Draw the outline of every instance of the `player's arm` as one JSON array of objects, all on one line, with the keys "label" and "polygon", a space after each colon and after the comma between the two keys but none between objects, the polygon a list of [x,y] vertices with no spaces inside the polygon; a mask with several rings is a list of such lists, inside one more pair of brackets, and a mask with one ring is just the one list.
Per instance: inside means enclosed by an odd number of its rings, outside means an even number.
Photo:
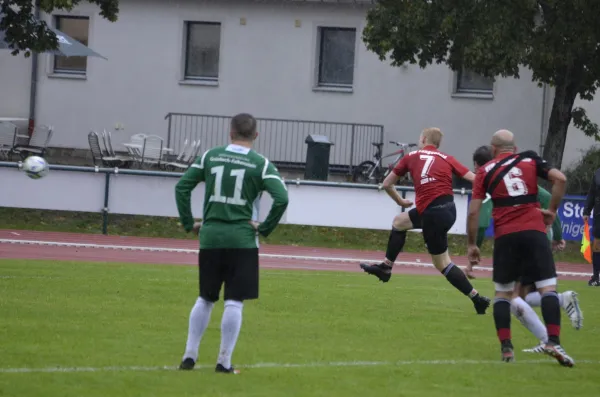
[{"label": "player's arm", "polygon": [[596,183],[596,173],[594,173],[587,196],[586,201],[585,207],[584,208],[583,215],[589,217],[591,214],[595,203]]},{"label": "player's arm", "polygon": [[486,198],[481,203],[478,225],[476,241],[476,245],[480,248],[482,243],[484,239],[487,228],[485,225],[489,226],[489,213],[487,210],[481,211],[484,206],[492,205],[491,200],[491,196],[488,194],[486,194]]},{"label": "player's arm", "polygon": [[449,161],[451,166],[452,166],[454,174],[471,183],[473,183],[475,179],[475,174],[462,164],[453,157],[449,157]]},{"label": "player's arm", "polygon": [[469,246],[476,246],[478,227],[479,229],[480,212],[484,198],[486,200],[486,193],[483,188],[483,180],[485,176],[483,172],[478,172],[475,178],[473,186],[472,197],[469,205],[467,219],[467,241]]},{"label": "player's arm", "polygon": [[538,189],[537,200],[540,205],[541,209],[547,209],[549,206],[551,199],[551,193],[546,190],[542,186],[538,185]]},{"label": "player's arm", "polygon": [[[548,209],[551,199],[551,193],[546,190],[542,186],[538,185],[538,191],[537,200],[540,205],[541,209]],[[553,236],[553,240],[558,242],[562,241],[562,226],[559,218],[557,216],[552,224]]]},{"label": "player's arm", "polygon": [[557,242],[561,242],[563,240],[562,229],[562,225],[559,217],[557,216],[554,221],[552,225],[553,236],[553,240]]},{"label": "player's arm", "polygon": [[388,175],[383,182],[382,187],[386,192],[390,198],[400,206],[404,207],[408,207],[412,205],[411,201],[403,199],[396,189],[395,186],[400,177],[404,176],[408,172],[408,168],[407,163],[408,156],[404,156],[401,160]]},{"label": "player's arm", "polygon": [[551,182],[552,184],[551,197],[547,210],[555,214],[566,192],[566,177],[562,172],[555,168],[550,167],[548,163],[536,154],[532,157],[536,163],[537,173],[538,176]]},{"label": "player's arm", "polygon": [[180,221],[186,232],[192,231],[194,226],[194,220],[191,208],[191,193],[197,185],[205,180],[204,171],[204,160],[207,153],[206,151],[203,156],[196,160],[196,162],[189,167],[180,179],[175,188],[175,193],[176,203],[179,215]]},{"label": "player's arm", "polygon": [[274,231],[286,210],[289,202],[288,193],[287,189],[276,167],[267,160],[266,161],[262,176],[263,180],[263,188],[269,193],[273,200],[272,206],[264,222],[259,225],[257,229],[260,234],[266,237]]}]

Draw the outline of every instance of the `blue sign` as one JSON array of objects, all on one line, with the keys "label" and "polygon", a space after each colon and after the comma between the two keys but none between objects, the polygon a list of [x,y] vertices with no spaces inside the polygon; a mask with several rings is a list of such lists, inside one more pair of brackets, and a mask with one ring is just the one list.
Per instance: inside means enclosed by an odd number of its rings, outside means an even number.
[{"label": "blue sign", "polygon": [[[563,239],[569,241],[582,241],[584,226],[583,217],[583,211],[585,207],[586,196],[565,196],[557,212],[557,215],[561,222]],[[490,225],[486,231],[485,236],[489,238],[493,237],[493,220],[491,220]],[[590,235],[592,235],[592,227],[591,216],[590,221]],[[471,195],[468,195],[468,203],[470,203]]]},{"label": "blue sign", "polygon": [[[582,241],[584,226],[583,217],[583,211],[585,207],[586,196],[565,196],[557,212],[559,218],[561,222],[563,237],[564,240]],[[592,233],[592,223],[590,219],[589,226],[590,224],[590,236]]]}]

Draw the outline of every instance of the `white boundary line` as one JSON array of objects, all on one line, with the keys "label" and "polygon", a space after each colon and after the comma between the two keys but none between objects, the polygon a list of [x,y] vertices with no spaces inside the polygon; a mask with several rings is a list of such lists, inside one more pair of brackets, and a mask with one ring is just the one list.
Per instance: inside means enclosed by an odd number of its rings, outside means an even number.
[{"label": "white boundary line", "polygon": [[[199,250],[195,249],[156,247],[131,246],[117,245],[110,245],[86,243],[41,241],[33,240],[5,239],[0,239],[0,243],[10,244],[35,245],[61,247],[93,248],[100,249],[107,249],[133,251],[154,252],[169,252],[176,253],[197,254]],[[356,263],[360,262],[369,263],[379,263],[380,260],[353,258],[294,255],[261,253],[259,256],[267,258],[284,259],[293,259],[311,261],[318,261],[344,263]],[[429,263],[406,261],[397,261],[396,264],[409,266],[433,268],[433,264]],[[592,273],[561,271],[556,272],[560,276],[590,277]],[[492,272],[491,267],[481,267],[477,266],[473,269],[483,271]],[[461,269],[465,266],[459,266]]]},{"label": "white boundary line", "polygon": [[[289,363],[260,363],[235,366],[238,368],[257,369],[272,368],[308,368],[339,367],[407,366],[420,365],[428,366],[461,365],[508,365],[500,360],[464,360],[421,360],[391,361],[358,361],[336,362]],[[177,370],[177,366],[111,366],[109,367],[57,367],[35,368],[0,368],[0,373],[6,373],[20,374],[27,373],[69,373],[92,372],[140,372],[163,371],[173,371]],[[528,360],[518,360],[514,363],[521,364],[529,364],[552,363],[556,361],[549,358],[548,359]],[[599,365],[600,361],[594,360],[582,360],[575,363],[578,364]],[[214,368],[214,365],[197,365],[194,369],[209,369]]]}]

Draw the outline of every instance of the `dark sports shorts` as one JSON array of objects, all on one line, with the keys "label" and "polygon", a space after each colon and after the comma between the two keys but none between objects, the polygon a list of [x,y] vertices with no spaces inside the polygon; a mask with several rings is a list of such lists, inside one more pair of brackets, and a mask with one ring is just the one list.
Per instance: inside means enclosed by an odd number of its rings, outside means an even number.
[{"label": "dark sports shorts", "polygon": [[497,284],[509,284],[513,282],[520,281],[522,285],[526,285],[533,284],[539,281],[554,279],[557,275],[552,250],[548,239],[546,233],[538,231],[529,230],[507,234],[495,239],[493,254],[493,281]]},{"label": "dark sports shorts", "polygon": [[422,229],[423,233],[423,237],[428,251],[431,255],[439,255],[444,253],[448,247],[448,233],[456,221],[456,208],[452,196],[441,196],[434,200],[420,215],[415,207],[408,212],[411,221],[415,229]]},{"label": "dark sports shorts", "polygon": [[244,301],[258,298],[259,288],[259,261],[258,248],[244,249],[224,249],[200,249],[199,256],[199,281],[200,297],[211,302],[218,302],[222,285],[224,284],[224,300]]}]

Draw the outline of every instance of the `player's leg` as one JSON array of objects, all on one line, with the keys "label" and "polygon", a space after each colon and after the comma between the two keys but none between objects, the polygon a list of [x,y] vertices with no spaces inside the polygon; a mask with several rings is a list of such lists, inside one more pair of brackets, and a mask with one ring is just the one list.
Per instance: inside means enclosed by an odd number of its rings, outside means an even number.
[{"label": "player's leg", "polygon": [[517,240],[513,234],[508,234],[495,239],[493,254],[493,273],[492,277],[495,285],[495,296],[493,309],[494,321],[498,337],[501,347],[501,357],[503,362],[510,362],[514,361],[514,351],[511,334],[511,300],[513,292],[515,288],[515,281],[518,277],[519,260],[519,256]]},{"label": "player's leg", "polygon": [[[565,291],[561,293],[558,293],[559,303],[562,308],[568,316],[573,327],[577,330],[581,329],[583,326],[583,313],[580,307],[578,295],[575,291]],[[535,285],[531,285],[530,288],[526,293],[524,299],[531,307],[540,307],[542,298],[540,292],[535,287]]]},{"label": "player's leg", "polygon": [[589,287],[590,286],[600,287],[600,219],[598,222],[594,217],[593,237],[592,250],[592,256],[593,274],[591,278],[588,283]]},{"label": "player's leg", "polygon": [[544,353],[544,346],[548,340],[547,331],[545,326],[537,314],[527,302],[523,298],[534,285],[528,280],[521,278],[520,282],[517,281],[511,302],[511,312],[540,342],[540,344],[530,349],[524,349],[523,352]]},{"label": "player's leg", "polygon": [[214,304],[219,298],[220,291],[223,280],[221,273],[220,263],[222,254],[222,250],[216,249],[201,249],[199,255],[199,282],[200,292],[197,300],[191,311],[189,320],[188,335],[184,356],[179,368],[183,370],[189,370],[193,369],[198,357],[198,351],[200,342],[209,322]]},{"label": "player's leg", "polygon": [[401,213],[394,218],[386,250],[386,255],[384,260],[381,264],[372,265],[361,263],[360,266],[366,273],[374,275],[382,282],[388,282],[391,277],[392,270],[394,263],[404,246],[408,230],[415,228],[419,228],[421,224],[420,217],[415,207],[409,211]]},{"label": "player's leg", "polygon": [[484,314],[490,304],[490,299],[479,294],[461,269],[453,264],[448,252],[448,233],[456,219],[456,210],[454,202],[444,204],[426,209],[422,215],[422,224],[423,236],[427,249],[431,256],[434,266],[445,276],[449,283],[466,296],[471,299],[478,314]]},{"label": "player's leg", "polygon": [[234,368],[231,362],[233,353],[241,330],[242,321],[243,301],[257,299],[259,294],[259,259],[258,248],[251,249],[229,249],[227,256],[227,264],[225,268],[224,310],[221,325],[221,343],[217,362],[216,371],[222,373],[239,373]]},{"label": "player's leg", "polygon": [[546,237],[545,233],[537,231],[522,232],[523,236],[522,240],[528,248],[526,260],[524,263],[525,276],[535,281],[535,285],[541,295],[541,306],[542,316],[546,325],[548,336],[548,341],[545,346],[545,353],[555,358],[561,365],[570,367],[574,365],[574,360],[568,356],[561,344],[560,338],[561,310],[559,299],[556,290],[557,282],[555,265],[550,244]]}]

